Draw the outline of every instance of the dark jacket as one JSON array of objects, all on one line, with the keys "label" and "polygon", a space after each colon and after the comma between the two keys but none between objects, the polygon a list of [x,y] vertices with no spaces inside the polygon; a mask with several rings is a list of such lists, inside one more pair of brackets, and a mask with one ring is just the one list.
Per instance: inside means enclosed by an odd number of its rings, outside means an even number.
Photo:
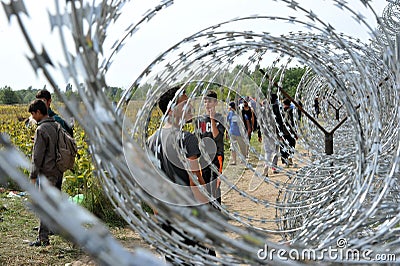
[{"label": "dark jacket", "polygon": [[49,107],[48,112],[49,117],[55,118],[53,119],[60,124],[68,133],[72,138],[73,136],[73,128],[68,125],[65,120],[64,120],[56,113],[50,108]]},{"label": "dark jacket", "polygon": [[293,135],[296,139],[297,137],[297,133],[295,127],[293,111],[293,109],[289,107],[283,109],[283,121],[284,119],[283,135]]},{"label": "dark jacket", "polygon": [[31,179],[37,178],[39,174],[43,174],[45,176],[49,179],[62,177],[63,173],[59,171],[56,165],[56,154],[57,136],[58,138],[57,129],[57,125],[54,118],[50,117],[44,119],[38,123],[38,126],[35,132],[34,141],[34,145],[32,155],[32,163],[30,175]]},{"label": "dark jacket", "polygon": [[276,131],[278,138],[279,136],[279,132],[282,132],[284,135],[283,131],[285,127],[284,125],[282,116],[278,102],[276,102],[272,104],[272,108],[276,124]]}]

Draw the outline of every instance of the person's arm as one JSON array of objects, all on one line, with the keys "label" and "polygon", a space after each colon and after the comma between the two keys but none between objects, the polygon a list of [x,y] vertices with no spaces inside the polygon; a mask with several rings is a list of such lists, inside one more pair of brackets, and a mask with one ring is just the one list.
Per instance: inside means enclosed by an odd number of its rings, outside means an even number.
[{"label": "person's arm", "polygon": [[[202,178],[201,169],[198,159],[201,155],[198,144],[198,139],[193,134],[187,133],[185,134],[189,134],[184,137],[184,147],[186,150],[186,158],[190,168],[189,171],[194,174],[195,178],[196,176],[201,187],[205,185],[204,179]],[[207,196],[203,194],[193,180],[193,176],[188,172],[189,178],[189,183],[191,187],[192,192],[194,196],[198,201],[205,204],[208,200]]]},{"label": "person's arm", "polygon": [[217,138],[220,133],[217,126],[215,119],[216,118],[211,118],[211,117],[210,115],[211,124],[211,128],[212,134],[214,139]]},{"label": "person's arm", "polygon": [[283,129],[284,127],[282,115],[279,109],[279,106],[277,105],[273,105],[273,112],[275,116],[276,126],[276,131],[278,138],[282,138],[279,136],[279,132],[283,132]]},{"label": "person's arm", "polygon": [[46,148],[47,144],[43,134],[40,130],[36,130],[35,135],[35,140],[33,149],[32,160],[32,164],[31,168],[30,177],[32,183],[35,183],[39,173],[40,169],[43,165],[44,157],[46,153]]},{"label": "person's arm", "polygon": [[289,115],[291,126],[294,128],[295,125],[294,120],[293,110],[290,110]]},{"label": "person's arm", "polygon": [[[200,166],[198,161],[198,157],[194,155],[190,157],[186,158],[188,159],[191,171],[197,178],[200,184],[200,185],[204,186],[205,182],[203,178],[200,170]],[[199,202],[204,203],[208,202],[208,197],[203,194],[193,180],[191,175],[189,175],[190,184],[192,192],[194,196]]]},{"label": "person's arm", "polygon": [[255,119],[254,110],[251,108],[250,107],[251,113],[251,128],[255,130],[254,127]]},{"label": "person's arm", "polygon": [[229,138],[229,129],[231,126],[232,115],[231,110],[228,114],[227,119],[228,130],[226,130],[226,134],[225,134],[227,141]]},{"label": "person's arm", "polygon": [[290,110],[289,117],[291,125],[291,128],[293,132],[295,139],[298,139],[297,132],[295,126],[294,119],[293,110]]}]

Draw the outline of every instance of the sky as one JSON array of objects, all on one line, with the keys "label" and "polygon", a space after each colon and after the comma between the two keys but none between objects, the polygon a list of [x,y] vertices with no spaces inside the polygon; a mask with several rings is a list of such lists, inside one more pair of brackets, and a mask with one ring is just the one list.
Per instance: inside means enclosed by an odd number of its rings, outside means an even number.
[{"label": "sky", "polygon": [[[209,26],[234,18],[258,14],[270,16],[285,17],[293,16],[301,17],[300,13],[288,8],[283,3],[270,0],[175,0],[173,5],[161,11],[129,39],[127,43],[113,59],[113,63],[105,78],[108,85],[127,89],[141,72],[160,54],[179,41]],[[28,61],[27,56],[32,57],[14,15],[9,22],[2,7],[0,13],[0,60],[0,87],[9,86],[15,90],[26,89],[30,86],[37,89],[41,89],[46,85],[48,89],[52,90],[47,81],[40,70],[36,74]],[[51,31],[48,13],[55,14],[54,0],[45,1],[24,1],[30,17],[23,17],[23,22],[37,50],[44,46],[56,64],[64,64],[58,31]],[[353,15],[341,10],[332,4],[333,0],[303,0],[298,2],[307,10],[311,10],[321,18],[324,22],[328,22],[340,32],[359,38],[367,42],[369,37],[367,28],[359,25],[351,18]],[[105,53],[101,56],[106,56],[110,53],[112,44],[122,38],[125,30],[132,23],[139,20],[145,12],[156,5],[159,1],[151,0],[137,0],[126,4],[118,21],[107,29],[107,36],[103,48]],[[283,23],[272,22],[267,25],[257,23],[244,25],[244,29],[263,31],[278,35],[289,31],[306,30],[300,26]],[[359,0],[347,0],[352,9],[358,13],[362,13],[372,28],[376,28],[376,21],[371,11],[365,9]],[[379,17],[388,2],[384,0],[372,0],[370,3]],[[57,69],[53,74],[62,89],[67,83]],[[1,0],[6,3],[9,1]]]}]

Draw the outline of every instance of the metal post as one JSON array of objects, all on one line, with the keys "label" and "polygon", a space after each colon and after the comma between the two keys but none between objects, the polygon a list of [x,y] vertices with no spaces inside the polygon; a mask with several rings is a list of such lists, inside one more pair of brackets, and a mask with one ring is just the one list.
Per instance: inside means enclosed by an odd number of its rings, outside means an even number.
[{"label": "metal post", "polygon": [[328,155],[332,155],[333,153],[333,133],[325,133],[325,153]]}]

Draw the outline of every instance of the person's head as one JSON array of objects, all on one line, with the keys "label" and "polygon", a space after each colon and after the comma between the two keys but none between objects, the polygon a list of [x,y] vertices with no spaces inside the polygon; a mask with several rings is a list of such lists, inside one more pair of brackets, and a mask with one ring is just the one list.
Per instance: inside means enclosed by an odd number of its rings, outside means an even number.
[{"label": "person's head", "polygon": [[286,108],[290,107],[291,101],[287,98],[286,97],[283,101],[284,108]]},{"label": "person's head", "polygon": [[236,110],[236,107],[235,102],[230,102],[229,105],[230,108],[234,110]]},{"label": "person's head", "polygon": [[267,99],[263,99],[261,102],[261,104],[264,108],[268,103]]},{"label": "person's head", "polygon": [[271,93],[270,96],[271,96],[270,99],[271,104],[275,104],[276,103],[278,99],[278,95],[275,93]]},{"label": "person's head", "polygon": [[243,101],[243,105],[244,107],[248,107],[248,103],[249,99],[248,96],[244,98]]},{"label": "person's head", "polygon": [[[186,106],[186,102],[188,98],[184,90],[180,90],[179,86],[170,89],[161,96],[158,105],[164,115],[167,111],[169,116],[175,117],[178,121],[182,116],[184,107]],[[187,121],[190,120],[192,114],[191,113],[191,108],[187,108],[184,112],[185,112],[185,116],[184,117]],[[171,105],[171,108],[168,110],[168,107],[169,103],[175,99],[175,103],[175,105]],[[179,91],[179,94],[176,98],[175,97],[175,96]]]},{"label": "person's head", "polygon": [[40,122],[42,119],[48,115],[47,107],[44,101],[43,101],[39,99],[35,99],[29,106],[28,111],[32,116],[32,117],[36,122]]},{"label": "person's head", "polygon": [[218,103],[217,98],[217,93],[215,91],[211,90],[209,91],[208,91],[204,99],[205,108],[208,110],[216,107]]},{"label": "person's head", "polygon": [[42,100],[46,104],[47,108],[49,108],[52,100],[51,98],[51,94],[48,90],[44,89],[39,91],[38,91],[36,95],[36,99]]}]

